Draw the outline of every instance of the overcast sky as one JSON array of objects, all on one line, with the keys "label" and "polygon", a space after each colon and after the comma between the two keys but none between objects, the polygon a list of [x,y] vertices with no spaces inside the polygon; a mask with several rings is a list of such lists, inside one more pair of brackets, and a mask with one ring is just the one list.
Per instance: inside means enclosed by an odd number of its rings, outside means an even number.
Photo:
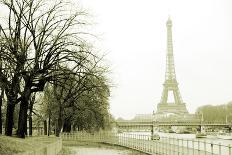
[{"label": "overcast sky", "polygon": [[195,112],[197,107],[207,104],[224,104],[232,100],[232,0],[129,0],[80,0],[82,5],[93,17],[95,30],[96,34],[100,34],[100,45],[103,52],[108,53],[107,58],[112,70],[112,80],[116,87],[112,89],[112,96],[110,100],[110,108],[111,112],[116,118],[121,117],[129,119],[138,114],[152,113],[156,108],[161,98],[165,74],[166,44],[166,22],[169,14],[173,23],[173,36],[174,56],[177,78],[181,95],[188,109],[191,113]]}]

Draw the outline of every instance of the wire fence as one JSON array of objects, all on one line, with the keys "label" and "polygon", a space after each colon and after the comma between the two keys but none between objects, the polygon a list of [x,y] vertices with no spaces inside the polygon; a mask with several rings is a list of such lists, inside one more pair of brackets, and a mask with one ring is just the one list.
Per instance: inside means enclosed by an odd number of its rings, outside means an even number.
[{"label": "wire fence", "polygon": [[205,141],[201,141],[192,139],[184,139],[172,138],[162,137],[162,138],[158,140],[152,140],[151,136],[147,135],[130,134],[126,134],[122,133],[121,134],[109,132],[99,132],[95,133],[79,132],[75,132],[71,133],[64,133],[61,135],[63,140],[66,141],[70,140],[75,141],[83,141],[98,142],[105,143],[122,146],[140,151],[149,154],[175,155],[232,155],[231,149],[232,150],[230,145],[226,146],[226,145],[210,143]]}]

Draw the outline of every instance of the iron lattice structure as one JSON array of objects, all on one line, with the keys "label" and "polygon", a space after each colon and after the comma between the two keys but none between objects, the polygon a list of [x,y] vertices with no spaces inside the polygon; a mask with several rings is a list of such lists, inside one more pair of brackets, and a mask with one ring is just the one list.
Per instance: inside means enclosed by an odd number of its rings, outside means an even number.
[{"label": "iron lattice structure", "polygon": [[[157,113],[172,113],[179,114],[188,113],[186,106],[181,97],[178,85],[176,78],[175,69],[173,52],[172,33],[172,22],[170,17],[166,23],[167,29],[167,47],[166,64],[165,81],[163,85],[163,90],[161,100],[157,107]],[[169,92],[172,92],[174,97],[174,103],[168,103],[168,97]]]}]

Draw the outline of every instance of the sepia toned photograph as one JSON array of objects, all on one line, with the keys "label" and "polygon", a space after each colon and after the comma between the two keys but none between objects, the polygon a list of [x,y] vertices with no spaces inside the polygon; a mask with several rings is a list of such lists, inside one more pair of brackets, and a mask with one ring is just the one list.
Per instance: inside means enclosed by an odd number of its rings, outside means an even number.
[{"label": "sepia toned photograph", "polygon": [[227,0],[0,0],[0,155],[232,155],[232,0]]}]

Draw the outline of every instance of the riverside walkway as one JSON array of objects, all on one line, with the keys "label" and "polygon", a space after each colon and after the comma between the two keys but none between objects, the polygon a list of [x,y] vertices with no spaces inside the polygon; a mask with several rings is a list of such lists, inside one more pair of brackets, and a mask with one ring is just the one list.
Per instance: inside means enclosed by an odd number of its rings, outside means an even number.
[{"label": "riverside walkway", "polygon": [[73,133],[65,133],[61,135],[63,141],[86,141],[104,143],[122,146],[136,150],[149,154],[154,155],[154,154],[163,155],[232,155],[231,149],[231,145],[227,146],[220,144],[215,144],[202,141],[200,141],[192,139],[187,139],[167,138],[163,137],[162,136],[160,140],[151,140],[150,136],[145,135],[129,134],[124,134],[122,133],[120,134],[108,132],[101,132],[92,134],[84,132],[77,132]]}]

